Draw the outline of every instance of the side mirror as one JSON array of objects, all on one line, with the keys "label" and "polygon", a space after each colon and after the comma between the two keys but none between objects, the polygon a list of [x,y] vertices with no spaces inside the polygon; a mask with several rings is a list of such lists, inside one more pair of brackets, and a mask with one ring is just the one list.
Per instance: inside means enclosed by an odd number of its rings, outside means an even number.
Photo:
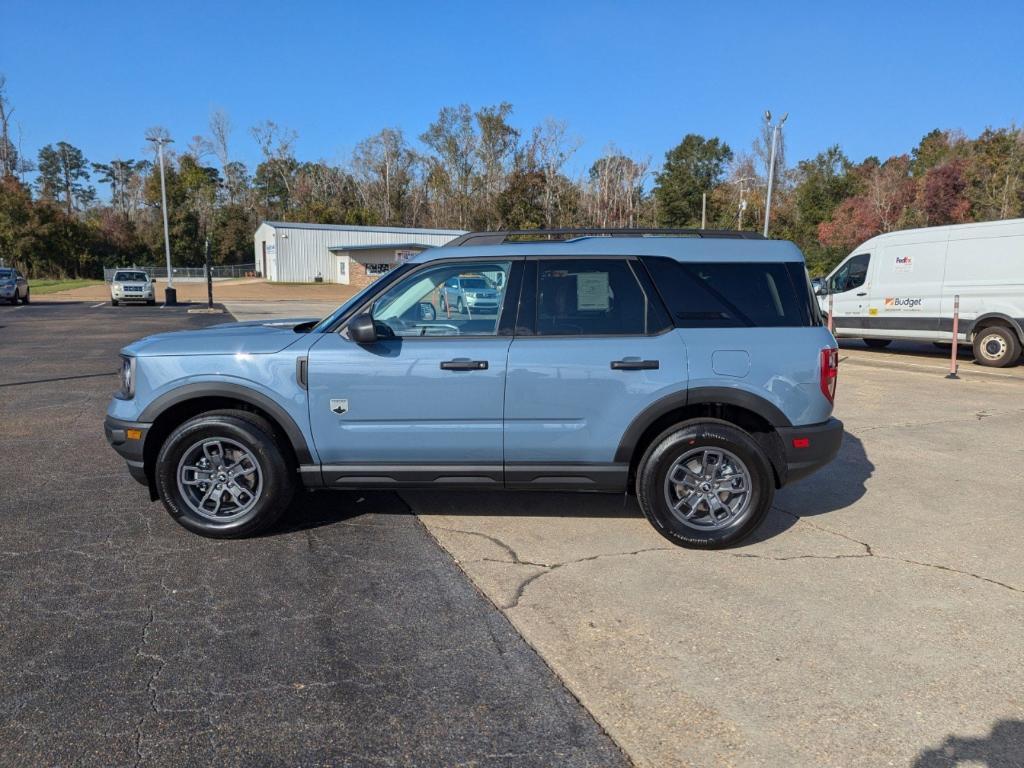
[{"label": "side mirror", "polygon": [[349,336],[355,342],[361,344],[371,344],[377,341],[378,337],[372,316],[368,312],[355,317],[349,323],[347,327]]},{"label": "side mirror", "polygon": [[822,283],[815,286],[815,291],[814,291],[817,296],[825,296],[829,293],[827,285]]},{"label": "side mirror", "polygon": [[419,307],[419,319],[422,321],[431,322],[436,319],[436,310],[431,302],[420,302]]}]

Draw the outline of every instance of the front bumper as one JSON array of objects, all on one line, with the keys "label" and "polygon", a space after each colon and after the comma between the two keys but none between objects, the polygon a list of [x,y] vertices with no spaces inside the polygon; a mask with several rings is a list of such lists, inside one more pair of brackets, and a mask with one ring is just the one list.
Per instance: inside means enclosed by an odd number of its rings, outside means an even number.
[{"label": "front bumper", "polygon": [[841,447],[844,429],[841,421],[833,417],[824,423],[805,426],[777,428],[783,442],[786,467],[785,485],[806,477],[832,461]]},{"label": "front bumper", "polygon": [[115,451],[125,459],[129,472],[133,478],[144,485],[148,485],[148,479],[145,472],[144,455],[145,440],[149,430],[152,425],[148,423],[129,422],[107,416],[104,422],[104,429],[107,440]]}]

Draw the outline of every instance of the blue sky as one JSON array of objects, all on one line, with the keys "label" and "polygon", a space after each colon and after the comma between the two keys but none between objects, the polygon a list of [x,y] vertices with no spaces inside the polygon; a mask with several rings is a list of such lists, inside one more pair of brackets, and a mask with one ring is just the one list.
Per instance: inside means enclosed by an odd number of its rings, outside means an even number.
[{"label": "blue sky", "polygon": [[233,154],[252,164],[259,154],[247,128],[266,118],[299,131],[298,156],[342,162],[358,141],[385,126],[398,126],[414,139],[444,105],[513,103],[515,125],[526,128],[549,116],[568,121],[571,131],[585,140],[572,169],[582,173],[610,141],[634,156],[651,156],[655,165],[688,131],[721,137],[737,150],[749,150],[764,108],[790,113],[786,133],[790,163],[838,142],[853,159],[906,152],[933,127],[958,128],[972,135],[987,127],[1024,123],[1024,2],[783,2],[521,2],[517,3],[309,2],[71,2],[4,0],[0,39],[0,60],[26,155],[62,138],[82,148],[91,161],[143,156],[146,127],[165,125],[181,145],[205,129],[211,109],[225,108],[235,125]]}]

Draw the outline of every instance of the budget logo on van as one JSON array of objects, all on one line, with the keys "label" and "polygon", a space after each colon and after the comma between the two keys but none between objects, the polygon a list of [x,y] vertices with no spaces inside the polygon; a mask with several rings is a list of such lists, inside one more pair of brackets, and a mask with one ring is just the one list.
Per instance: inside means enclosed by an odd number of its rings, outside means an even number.
[{"label": "budget logo on van", "polygon": [[884,302],[884,307],[885,311],[913,311],[922,309],[923,299],[910,297],[885,297]]},{"label": "budget logo on van", "polygon": [[899,272],[908,272],[913,271],[913,260],[911,256],[907,255],[908,256],[896,256],[894,264],[894,271]]}]

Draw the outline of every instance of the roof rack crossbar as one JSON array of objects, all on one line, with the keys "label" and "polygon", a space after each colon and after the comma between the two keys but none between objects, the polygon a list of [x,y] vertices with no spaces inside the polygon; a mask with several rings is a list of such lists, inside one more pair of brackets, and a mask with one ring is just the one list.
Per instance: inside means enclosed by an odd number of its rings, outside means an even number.
[{"label": "roof rack crossbar", "polygon": [[666,237],[679,236],[705,238],[734,239],[764,239],[761,234],[750,231],[724,230],[690,228],[560,228],[554,229],[512,230],[485,232],[469,232],[447,243],[447,247],[455,247],[471,245],[498,245],[514,240],[524,240],[528,242],[563,240],[585,237],[646,237],[655,236]]}]

